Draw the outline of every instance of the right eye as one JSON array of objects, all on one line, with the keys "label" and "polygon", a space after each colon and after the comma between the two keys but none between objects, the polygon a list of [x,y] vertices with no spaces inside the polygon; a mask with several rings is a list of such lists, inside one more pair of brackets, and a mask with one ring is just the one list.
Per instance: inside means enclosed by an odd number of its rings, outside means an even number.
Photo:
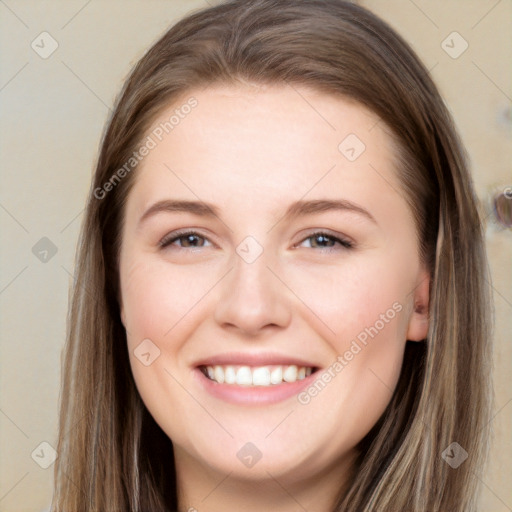
[{"label": "right eye", "polygon": [[177,241],[180,241],[181,245],[178,245],[179,248],[200,248],[205,246],[204,242],[209,240],[195,231],[185,230],[186,231],[174,232],[167,235],[159,242],[159,246],[163,249],[172,245]]}]

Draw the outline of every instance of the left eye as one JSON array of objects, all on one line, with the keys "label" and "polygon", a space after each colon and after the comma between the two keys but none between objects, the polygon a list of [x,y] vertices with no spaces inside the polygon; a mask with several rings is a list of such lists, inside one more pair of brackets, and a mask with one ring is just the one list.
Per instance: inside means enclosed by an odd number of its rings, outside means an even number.
[{"label": "left eye", "polygon": [[[187,248],[204,247],[204,242],[208,240],[195,232],[184,232],[176,234],[175,233],[170,236],[164,237],[158,244],[163,248],[169,246],[175,242],[179,240],[182,242],[180,247]],[[202,239],[203,243],[200,243]]]},{"label": "left eye", "polygon": [[308,240],[312,241],[309,246],[312,248],[325,248],[329,249],[337,244],[344,248],[349,249],[353,247],[353,243],[345,239],[336,237],[327,233],[321,232],[317,232],[310,235],[301,242]]}]

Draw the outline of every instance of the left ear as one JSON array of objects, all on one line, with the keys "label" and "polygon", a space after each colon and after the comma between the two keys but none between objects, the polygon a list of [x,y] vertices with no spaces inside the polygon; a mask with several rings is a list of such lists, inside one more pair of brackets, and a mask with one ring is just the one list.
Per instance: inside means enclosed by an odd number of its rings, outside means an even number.
[{"label": "left ear", "polygon": [[418,277],[419,281],[413,293],[413,310],[410,317],[407,333],[407,340],[416,341],[424,341],[427,337],[429,325],[429,302],[430,280],[430,273],[423,267]]}]

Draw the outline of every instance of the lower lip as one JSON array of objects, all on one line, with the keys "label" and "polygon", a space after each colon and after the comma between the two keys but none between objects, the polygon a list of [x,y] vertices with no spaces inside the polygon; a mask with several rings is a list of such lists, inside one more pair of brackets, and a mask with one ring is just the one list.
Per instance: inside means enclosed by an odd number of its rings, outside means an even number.
[{"label": "lower lip", "polygon": [[196,368],[194,373],[200,384],[207,392],[217,398],[227,402],[244,405],[266,405],[280,402],[290,398],[298,394],[315,380],[317,371],[309,376],[291,383],[284,383],[276,385],[266,386],[243,386],[231,384],[221,384],[206,377],[200,369]]}]

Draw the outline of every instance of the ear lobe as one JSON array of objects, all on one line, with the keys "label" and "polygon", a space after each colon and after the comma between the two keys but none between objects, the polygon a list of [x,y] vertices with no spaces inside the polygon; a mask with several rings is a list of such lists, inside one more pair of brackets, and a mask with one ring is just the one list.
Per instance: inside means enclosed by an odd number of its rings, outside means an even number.
[{"label": "ear lobe", "polygon": [[414,341],[424,341],[427,337],[429,326],[429,302],[430,280],[430,274],[424,270],[421,275],[421,280],[414,292],[414,307],[410,317],[407,333],[407,340]]}]

